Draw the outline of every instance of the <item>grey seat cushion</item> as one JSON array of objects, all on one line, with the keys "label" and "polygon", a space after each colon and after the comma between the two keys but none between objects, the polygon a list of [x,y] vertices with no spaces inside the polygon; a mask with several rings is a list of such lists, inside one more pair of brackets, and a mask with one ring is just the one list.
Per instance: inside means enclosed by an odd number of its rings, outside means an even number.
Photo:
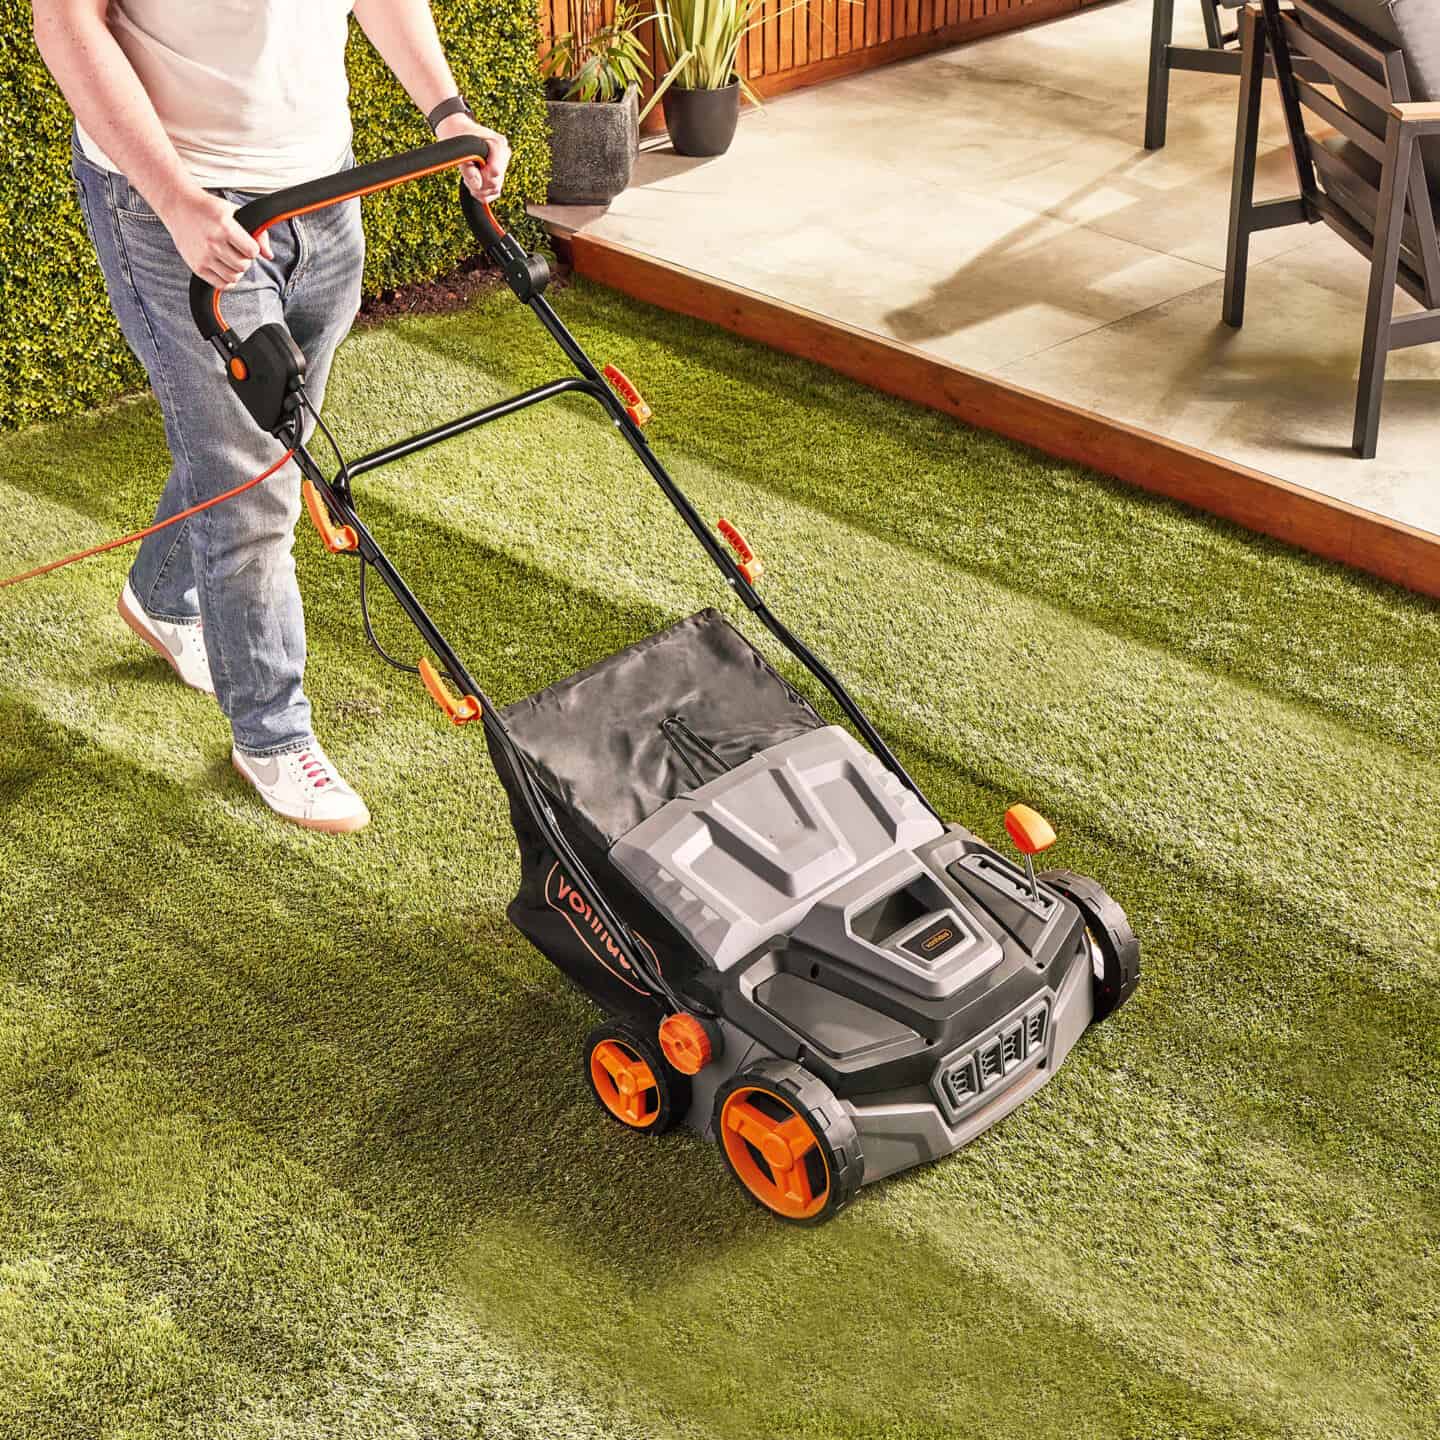
[{"label": "grey seat cushion", "polygon": [[[1398,48],[1404,57],[1413,101],[1440,100],[1440,6],[1433,0],[1322,0],[1334,10],[1350,20],[1384,48]],[[1348,108],[1381,134],[1386,124],[1382,112],[1346,87],[1337,86]],[[1432,190],[1440,188],[1440,142],[1433,139],[1422,142],[1427,174]],[[1324,39],[1331,39],[1325,32],[1317,31]],[[1342,45],[1334,45],[1345,54]]]}]

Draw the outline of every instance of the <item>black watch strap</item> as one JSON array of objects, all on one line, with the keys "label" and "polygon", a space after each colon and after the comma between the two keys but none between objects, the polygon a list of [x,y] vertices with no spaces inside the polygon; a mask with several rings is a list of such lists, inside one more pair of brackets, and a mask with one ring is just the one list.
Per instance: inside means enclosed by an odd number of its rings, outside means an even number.
[{"label": "black watch strap", "polygon": [[457,94],[442,101],[427,113],[426,120],[433,133],[444,119],[456,114],[463,114],[473,119],[474,112],[462,96]]}]

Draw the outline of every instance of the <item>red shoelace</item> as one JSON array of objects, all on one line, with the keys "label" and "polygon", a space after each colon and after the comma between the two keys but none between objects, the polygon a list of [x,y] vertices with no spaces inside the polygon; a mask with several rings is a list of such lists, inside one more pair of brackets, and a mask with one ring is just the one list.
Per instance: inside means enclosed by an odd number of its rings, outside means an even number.
[{"label": "red shoelace", "polygon": [[298,759],[302,772],[315,789],[320,789],[332,782],[325,763],[307,751],[300,754]]}]

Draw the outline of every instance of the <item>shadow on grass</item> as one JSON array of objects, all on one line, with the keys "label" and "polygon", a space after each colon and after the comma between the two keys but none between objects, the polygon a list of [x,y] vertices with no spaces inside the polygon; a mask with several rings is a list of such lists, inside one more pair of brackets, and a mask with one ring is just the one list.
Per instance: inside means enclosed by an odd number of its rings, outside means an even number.
[{"label": "shadow on grass", "polygon": [[[382,877],[351,865],[340,847],[319,847],[302,870],[269,822],[230,835],[200,793],[208,786],[244,793],[221,755],[206,772],[206,785],[176,786],[121,756],[80,745],[28,705],[4,705],[6,829],[28,828],[18,801],[57,776],[109,802],[103,855],[91,827],[55,856],[52,883],[99,917],[145,913],[145,941],[170,963],[145,969],[142,994],[97,993],[93,1003],[130,1045],[162,1065],[186,1054],[204,1060],[184,1077],[214,1102],[266,1129],[265,1077],[277,1084],[298,1065],[294,1046],[311,1042],[336,1062],[324,1071],[325,1109],[343,1115],[352,1139],[325,1160],[337,1179],[381,1209],[423,1204],[442,1194],[460,1232],[479,1195],[523,1210],[537,1205],[580,1251],[597,1236],[548,1185],[557,1146],[579,1145],[611,1185],[665,1186],[680,1210],[706,1211],[727,1241],[746,1229],[744,1208],[727,1223],[711,1198],[725,1179],[707,1147],[680,1137],[655,1146],[595,1142],[592,1106],[575,1051],[595,1014],[507,924],[502,910],[437,890],[427,921],[392,920]],[[1186,1034],[1196,1029],[1214,1061],[1233,1057],[1256,1087],[1321,1102],[1339,1131],[1373,1130],[1428,1149],[1421,1120],[1382,1102],[1392,1064],[1433,1065],[1440,1004],[1424,986],[1386,977],[1387,961],[1274,895],[1192,863],[1161,862],[1076,819],[1069,828],[1069,854],[1102,877],[1136,917],[1165,917],[1155,988],[1175,993],[1198,985],[1206,998],[1203,1018],[1161,1012],[1144,990],[1127,1015],[1158,1028],[1144,1045],[1183,1052]],[[902,747],[946,814],[998,817],[1013,790],[900,726]],[[269,1017],[237,1050],[207,1050],[182,1021],[207,991],[230,996],[220,1009]],[[190,866],[181,894],[148,896],[145,858],[159,835],[184,833]],[[599,606],[587,596],[596,624],[576,664],[595,659],[595,634],[643,633],[652,616],[638,607]],[[1259,1051],[1247,1029],[1213,1025],[1217,1013],[1243,1018],[1263,993],[1263,1006],[1285,1022]],[[555,601],[554,582],[513,586],[535,608]],[[434,1032],[412,1024],[398,999],[408,992],[417,1014],[448,1017]],[[645,1277],[653,1256],[619,1257],[595,1250]],[[712,1253],[713,1239],[694,1236],[685,1252],[696,1261]],[[368,1188],[407,1177],[388,1198]],[[524,614],[507,617],[517,636],[530,627]],[[35,796],[35,824],[48,809],[44,793]],[[512,845],[506,832],[476,839]],[[36,853],[57,849],[40,835]],[[360,1087],[346,1096],[347,1072]]]},{"label": "shadow on grass", "polygon": [[[1035,596],[1112,634],[1176,649],[1199,665],[1325,713],[1343,712],[1347,721],[1426,755],[1433,752],[1440,702],[1417,693],[1418,712],[1384,711],[1382,695],[1362,709],[1349,696],[1304,686],[1304,664],[1284,664],[1286,649],[1308,658],[1317,647],[1339,654],[1361,650],[1368,634],[1376,657],[1385,655],[1408,626],[1426,628],[1409,643],[1417,663],[1440,664],[1436,603],[1180,505],[854,384],[824,369],[581,284],[570,299],[582,343],[620,338],[628,364],[658,412],[652,438],[662,456],[679,452],[872,534],[1031,599]],[[536,326],[533,348],[476,345],[470,316],[404,329],[405,342],[519,387],[544,378],[559,359]],[[827,483],[813,446],[820,434],[845,458],[845,483]],[[853,484],[854,449],[868,444],[876,456],[863,485]],[[1017,580],[1017,555],[1033,558]]]},{"label": "shadow on grass", "polygon": [[[66,899],[65,995],[107,1044],[165,1073],[203,1110],[219,1111],[344,1191],[433,1262],[485,1267],[493,1262],[468,1247],[496,1225],[538,1227],[560,1245],[578,1294],[592,1270],[634,1295],[704,1277],[728,1257],[787,1243],[731,1185],[711,1147],[684,1134],[656,1143],[625,1134],[599,1117],[581,1079],[577,1045],[595,1014],[507,926],[500,907],[455,897],[423,923],[397,915],[381,881],[326,850],[321,864],[297,866],[292,848],[262,825],[240,833],[191,791],[72,738],[29,707],[5,706],[6,779],[29,776],[51,790],[31,807],[5,807],[0,845],[45,858],[48,884]],[[1244,1054],[1247,1084],[1335,1107],[1334,1156],[1379,1119],[1366,1074],[1351,1066],[1346,1084],[1313,1094],[1295,1056],[1363,1055],[1434,1030],[1434,1006],[1417,1014],[1414,995],[1390,994],[1352,973],[1346,990],[1332,993],[1347,1024],[1310,1002],[1332,981],[1309,968],[1336,940],[1267,909],[1267,898],[1234,893],[1221,910],[1190,900],[1217,929],[1192,941],[1215,968],[1204,1020],[1180,1024],[1139,1002],[1107,1040],[1143,1070],[1177,1064],[1175,1081],[1203,1091],[1202,1077],[1183,1078],[1190,1044],[1215,1045],[1216,1015],[1254,1005],[1291,1016],[1291,1031],[1273,1055]],[[1028,1384],[1064,1392],[1062,1355],[1089,1365],[1081,1406],[1125,1396],[1207,1423],[1197,1434],[1272,1434],[1239,1407],[1132,1364],[1126,1346],[1051,1317],[1030,1300],[912,1235],[903,1252],[910,1336],[926,1316],[961,1342],[954,1382],[979,1381],[990,1364],[1000,1387]],[[796,1316],[830,1316],[829,1352],[874,1361],[876,1337],[863,1304],[864,1286],[897,1280],[860,1220],[835,1226],[813,1269],[786,1282]],[[42,985],[57,949],[34,917],[11,941],[10,962],[21,980]],[[566,1291],[562,1276],[509,1286],[515,1305],[541,1306]],[[53,806],[57,775],[94,798],[88,815],[67,820]],[[1037,1343],[1031,1367],[1004,1366],[1014,1329],[994,1329],[999,1317]],[[169,876],[156,836],[184,834],[187,873]],[[598,1358],[612,1340],[599,1318],[575,1340]],[[835,1316],[836,1283],[855,1304]],[[1168,918],[1182,929],[1192,918],[1180,903]],[[1142,908],[1167,889],[1152,876]],[[906,1397],[922,1410],[934,1397]]]},{"label": "shadow on grass", "polygon": [[[852,384],[820,368],[581,285],[562,298],[584,341],[620,340],[627,364],[653,371],[645,386],[659,412],[654,433],[658,452],[718,467],[738,478],[1031,601],[1038,598],[1113,635],[1172,648],[1203,669],[1245,682],[1428,756],[1440,734],[1440,690],[1406,684],[1406,676],[1440,665],[1440,612],[1429,602],[1208,517]],[[9,437],[0,458],[0,479],[118,527],[134,517],[163,477],[162,437],[153,406],[131,404],[94,419]],[[475,372],[476,400],[564,372],[562,357],[518,306],[477,339],[476,314],[426,318],[398,327],[403,343]],[[822,432],[846,459],[847,481],[858,450],[877,451],[865,485],[829,483],[817,470],[814,437]],[[117,472],[122,453],[156,453],[155,476],[105,489],[74,490],[76,471]],[[1368,650],[1378,679],[1345,665],[1346,684],[1310,663],[1315,652],[1356,657]],[[591,403],[568,400],[593,415],[596,443],[619,443]],[[534,344],[511,346],[507,326],[523,328]],[[439,417],[394,415],[397,429]],[[1033,557],[1017,580],[1016,555]],[[669,364],[669,351],[684,351],[684,364]],[[636,486],[649,484],[636,465]]]}]

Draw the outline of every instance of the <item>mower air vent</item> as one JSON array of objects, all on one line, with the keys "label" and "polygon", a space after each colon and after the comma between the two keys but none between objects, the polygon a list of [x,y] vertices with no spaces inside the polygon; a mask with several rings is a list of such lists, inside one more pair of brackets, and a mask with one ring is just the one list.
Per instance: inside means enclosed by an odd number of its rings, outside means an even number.
[{"label": "mower air vent", "polygon": [[942,1080],[943,1086],[952,1105],[958,1109],[980,1092],[974,1057],[968,1057],[964,1060],[945,1071]]},{"label": "mower air vent", "polygon": [[1046,1008],[1042,1007],[1028,1014],[1025,1022],[1027,1054],[1035,1052],[1042,1046],[1045,1039],[1047,1016]]},{"label": "mower air vent", "polygon": [[1003,1070],[1007,1073],[1020,1063],[1024,1057],[1024,1032],[1021,1025],[1016,1025],[1002,1035],[1002,1058]]},{"label": "mower air vent", "polygon": [[972,1044],[966,1052],[949,1058],[940,1066],[933,1083],[951,1124],[1022,1073],[1031,1070],[1042,1063],[1046,1054],[1049,1026],[1049,1000],[1044,1000],[1022,1012],[1013,1012],[1003,1027],[979,1044]]}]

